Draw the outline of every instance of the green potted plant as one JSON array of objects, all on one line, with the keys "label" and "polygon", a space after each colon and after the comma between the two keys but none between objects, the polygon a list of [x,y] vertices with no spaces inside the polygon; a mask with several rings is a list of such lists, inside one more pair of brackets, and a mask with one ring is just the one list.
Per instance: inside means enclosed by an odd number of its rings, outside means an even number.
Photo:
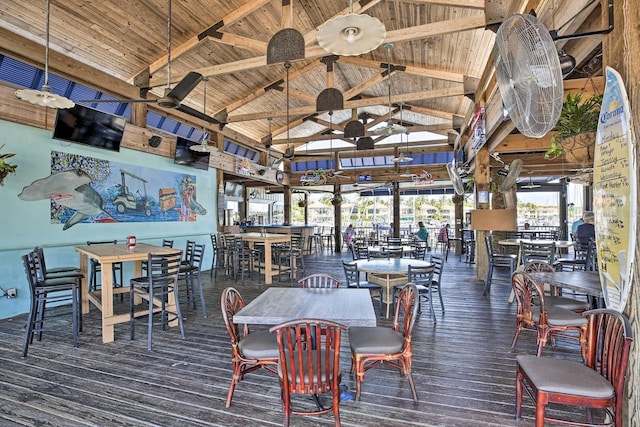
[{"label": "green potted plant", "polygon": [[564,154],[568,161],[580,163],[592,163],[595,138],[602,99],[602,95],[594,94],[583,101],[581,93],[568,93],[565,99],[559,119],[554,129],[556,132],[551,141],[551,146],[545,154],[545,159],[553,159]]},{"label": "green potted plant", "polygon": [[[6,160],[16,155],[13,153],[3,153],[5,154],[0,153],[0,185],[3,185],[4,180],[6,176],[10,173],[15,174],[16,168],[17,170],[17,165],[7,162]],[[0,148],[0,150],[4,147],[4,143]]]}]

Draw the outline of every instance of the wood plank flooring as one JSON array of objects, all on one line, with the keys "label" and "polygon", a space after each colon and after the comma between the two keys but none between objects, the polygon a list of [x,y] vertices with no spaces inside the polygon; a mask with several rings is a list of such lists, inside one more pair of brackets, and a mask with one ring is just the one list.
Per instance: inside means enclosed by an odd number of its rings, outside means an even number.
[{"label": "wood plank flooring", "polygon": [[[209,318],[202,318],[201,311],[182,305],[185,317],[186,339],[182,341],[176,327],[164,332],[154,329],[152,352],[146,350],[146,330],[138,326],[135,340],[129,340],[128,324],[115,327],[116,341],[102,345],[99,314],[94,307],[84,318],[78,348],[73,348],[70,332],[68,308],[52,309],[47,315],[60,315],[47,321],[54,330],[45,331],[42,341],[31,344],[27,358],[20,357],[26,316],[0,320],[0,426],[262,426],[281,425],[283,420],[278,379],[267,371],[251,373],[237,386],[231,408],[224,407],[230,379],[230,343],[222,320],[219,299],[225,286],[236,286],[248,303],[265,289],[265,284],[255,274],[243,285],[227,278],[219,271],[217,280],[210,279],[208,270],[203,275]],[[446,312],[442,315],[438,300],[434,301],[438,323],[433,323],[426,306],[415,325],[413,371],[420,402],[414,404],[406,380],[395,370],[385,367],[376,368],[366,373],[361,402],[347,401],[340,405],[343,426],[533,426],[531,402],[526,398],[523,421],[514,420],[515,356],[520,353],[535,354],[535,334],[524,332],[515,351],[511,349],[515,307],[507,303],[510,286],[506,272],[497,272],[490,297],[482,297],[483,283],[475,280],[474,267],[460,262],[456,256],[450,256],[443,273],[443,293]],[[327,253],[306,257],[306,273],[327,272],[343,278],[341,260],[350,260],[350,255]],[[559,341],[556,346],[548,346],[544,353],[579,360],[578,349],[573,343]],[[315,426],[334,425],[331,415],[311,417],[293,417],[291,426]],[[343,381],[352,392],[356,384],[348,374],[349,364],[348,341],[342,349]],[[116,302],[116,310],[127,311],[128,301]],[[310,399],[296,399],[296,405],[312,405]],[[379,325],[390,326],[390,321],[379,318]],[[273,286],[290,286],[287,281]]]}]

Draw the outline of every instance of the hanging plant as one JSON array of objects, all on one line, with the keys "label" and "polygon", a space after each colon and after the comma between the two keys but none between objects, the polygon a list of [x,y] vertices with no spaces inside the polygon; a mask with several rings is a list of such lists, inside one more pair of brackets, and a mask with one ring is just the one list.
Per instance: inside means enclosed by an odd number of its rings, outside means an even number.
[{"label": "hanging plant", "polygon": [[[4,185],[4,180],[9,173],[14,174],[17,168],[17,165],[7,162],[6,159],[10,158],[15,156],[15,153],[5,153],[0,155],[0,185]],[[4,143],[0,148],[0,150],[4,147]]]},{"label": "hanging plant", "polygon": [[303,199],[302,199],[298,201],[297,204],[300,208],[304,208],[306,205],[306,201]]},{"label": "hanging plant", "polygon": [[332,205],[335,205],[343,201],[343,200],[340,194],[336,194],[331,200]]},{"label": "hanging plant", "polygon": [[552,160],[564,154],[568,161],[580,163],[584,162],[592,163],[595,138],[602,99],[601,95],[595,94],[583,101],[581,93],[568,93],[564,102],[559,119],[554,129],[556,133],[552,138],[550,147],[545,154],[545,159]]}]

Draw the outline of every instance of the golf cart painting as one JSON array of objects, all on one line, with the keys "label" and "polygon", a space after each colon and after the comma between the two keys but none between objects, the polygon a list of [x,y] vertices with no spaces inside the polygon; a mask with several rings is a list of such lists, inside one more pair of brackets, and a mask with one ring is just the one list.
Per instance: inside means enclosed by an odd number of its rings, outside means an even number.
[{"label": "golf cart painting", "polygon": [[196,221],[198,215],[206,215],[206,209],[196,201],[196,176],[170,172],[54,151],[51,158],[51,175],[35,180],[17,196],[24,201],[51,199],[51,223],[64,225],[65,230],[78,223],[149,222],[165,222]]}]

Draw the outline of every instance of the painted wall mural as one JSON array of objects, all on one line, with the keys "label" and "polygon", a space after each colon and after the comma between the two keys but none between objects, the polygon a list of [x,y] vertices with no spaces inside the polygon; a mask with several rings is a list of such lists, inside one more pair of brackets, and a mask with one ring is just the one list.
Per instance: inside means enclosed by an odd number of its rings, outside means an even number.
[{"label": "painted wall mural", "polygon": [[51,151],[51,175],[34,181],[17,196],[24,201],[51,199],[51,222],[55,224],[64,224],[63,231],[78,223],[151,222],[163,222],[196,221],[198,215],[206,215],[206,209],[196,201],[196,177],[192,175],[176,173],[67,153]]}]

